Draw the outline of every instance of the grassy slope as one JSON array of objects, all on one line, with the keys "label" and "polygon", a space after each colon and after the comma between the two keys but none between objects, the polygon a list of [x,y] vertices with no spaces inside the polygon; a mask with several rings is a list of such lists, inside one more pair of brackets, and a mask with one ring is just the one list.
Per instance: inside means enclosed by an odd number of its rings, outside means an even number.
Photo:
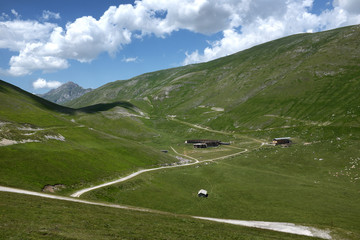
[{"label": "grassy slope", "polygon": [[267,239],[315,239],[313,238],[262,230],[209,222],[189,218],[185,216],[179,216],[138,212],[104,207],[92,206],[61,201],[44,199],[16,194],[0,193],[0,239],[63,239],[80,239],[78,240],[87,239],[254,239],[258,240]]},{"label": "grassy slope", "polygon": [[64,125],[64,122],[61,116],[61,113],[66,114],[72,114],[74,113],[73,109],[60,106],[50,102],[30,93],[24,91],[12,85],[0,80],[0,112],[1,120],[4,121],[24,122],[31,124],[38,124],[44,126]]},{"label": "grassy slope", "polygon": [[[115,100],[128,100],[140,106],[152,115],[152,127],[164,132],[171,130],[183,137],[208,137],[212,135],[207,132],[195,131],[191,127],[164,119],[166,115],[176,115],[176,119],[203,125],[219,130],[233,131],[238,136],[242,134],[269,141],[274,137],[291,136],[297,144],[287,149],[267,148],[217,164],[213,164],[199,168],[176,169],[146,174],[128,182],[89,193],[86,197],[181,213],[230,218],[296,222],[331,229],[342,238],[359,239],[360,223],[357,218],[360,213],[358,204],[359,192],[359,170],[360,102],[358,93],[360,89],[360,53],[357,45],[360,34],[360,26],[354,26],[321,33],[295,35],[264,44],[228,57],[206,63],[145,74],[130,80],[111,83],[73,102],[72,106],[82,106],[88,103],[106,102]],[[204,201],[196,197],[196,192],[201,188],[209,189],[212,197]],[[223,112],[213,111],[212,107],[225,108]],[[223,140],[233,140],[229,134]]]},{"label": "grassy slope", "polygon": [[[360,69],[358,64],[360,60],[360,51],[357,46],[360,35],[360,26],[355,26],[314,34],[300,34],[284,38],[260,45],[233,55],[202,64],[193,65],[145,74],[127,81],[119,81],[107,84],[70,103],[69,106],[79,107],[102,102],[111,102],[115,100],[129,100],[150,113],[157,116],[176,115],[196,123],[209,124],[215,128],[230,129],[239,128],[243,129],[260,128],[283,125],[285,120],[263,118],[269,114],[291,117],[303,120],[310,120],[324,122],[328,121],[339,124],[350,124],[359,126],[358,115],[360,102],[356,93],[360,90],[359,82]],[[210,107],[219,107],[224,108],[226,112],[212,112]]]},{"label": "grassy slope", "polygon": [[[360,222],[358,218],[360,213],[359,200],[359,177],[360,172],[359,129],[354,130],[350,133],[343,130],[338,141],[335,136],[331,141],[328,136],[333,134],[332,130],[326,127],[320,130],[312,127],[307,134],[315,133],[323,136],[309,145],[304,145],[300,137],[295,144],[289,148],[273,147],[264,147],[241,156],[215,163],[179,169],[174,169],[145,174],[127,182],[88,193],[83,197],[99,200],[139,206],[178,213],[227,218],[291,222],[331,229],[334,235],[339,235],[341,239],[358,239],[360,235]],[[195,195],[200,188],[208,189],[209,193],[209,199],[200,199]]]},{"label": "grassy slope", "polygon": [[[77,111],[54,104],[21,90],[4,82],[0,82],[0,121],[8,123],[1,126],[0,137],[18,141],[32,139],[40,142],[26,143],[0,147],[0,184],[39,191],[47,184],[64,184],[68,187],[63,192],[68,192],[74,189],[114,178],[141,167],[149,167],[165,162],[172,162],[174,159],[136,141],[144,132],[151,137],[152,133],[140,122],[132,121],[128,118],[119,117],[115,120],[107,122],[98,106]],[[102,121],[104,126],[97,125],[100,129],[90,130],[91,122]],[[65,141],[46,139],[48,135],[65,137]],[[111,132],[111,128],[116,129],[112,131],[113,135],[102,132],[101,127]],[[122,105],[112,107],[119,109]],[[99,106],[107,109],[108,106]],[[35,131],[30,129],[42,129]],[[82,125],[89,123],[89,126]],[[29,130],[20,130],[26,128]]]}]

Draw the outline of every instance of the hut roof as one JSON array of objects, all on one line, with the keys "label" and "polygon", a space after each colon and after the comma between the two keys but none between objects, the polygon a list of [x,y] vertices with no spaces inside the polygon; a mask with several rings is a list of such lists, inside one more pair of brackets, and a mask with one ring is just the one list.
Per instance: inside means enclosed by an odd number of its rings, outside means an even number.
[{"label": "hut roof", "polygon": [[201,194],[207,195],[207,191],[203,189],[201,189],[200,191],[199,189],[198,195]]}]

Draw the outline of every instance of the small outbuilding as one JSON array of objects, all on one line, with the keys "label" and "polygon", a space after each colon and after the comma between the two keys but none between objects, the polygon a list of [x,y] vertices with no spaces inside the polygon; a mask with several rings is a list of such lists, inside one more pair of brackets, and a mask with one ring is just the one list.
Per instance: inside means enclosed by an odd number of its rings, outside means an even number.
[{"label": "small outbuilding", "polygon": [[198,196],[199,197],[206,197],[207,199],[208,195],[208,194],[206,190],[202,189],[200,191],[199,189]]},{"label": "small outbuilding", "polygon": [[291,142],[292,142],[290,137],[283,137],[279,138],[275,138],[274,137],[273,142],[275,145],[286,144],[291,144]]}]

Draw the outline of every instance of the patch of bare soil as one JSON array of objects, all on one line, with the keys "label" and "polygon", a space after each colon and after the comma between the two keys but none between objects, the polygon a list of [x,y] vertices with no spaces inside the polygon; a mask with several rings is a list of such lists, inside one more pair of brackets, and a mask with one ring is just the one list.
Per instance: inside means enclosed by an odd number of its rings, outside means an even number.
[{"label": "patch of bare soil", "polygon": [[0,142],[0,146],[6,146],[15,144],[19,143],[17,141],[6,139],[1,139]]},{"label": "patch of bare soil", "polygon": [[62,189],[66,188],[66,186],[62,184],[57,184],[53,185],[45,185],[42,190],[42,192],[49,192],[53,193]]}]

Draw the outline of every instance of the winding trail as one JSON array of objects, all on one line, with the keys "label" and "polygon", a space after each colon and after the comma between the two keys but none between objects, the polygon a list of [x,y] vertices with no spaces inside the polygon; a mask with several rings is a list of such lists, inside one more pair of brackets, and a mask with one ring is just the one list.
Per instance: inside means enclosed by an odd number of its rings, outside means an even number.
[{"label": "winding trail", "polygon": [[83,194],[90,191],[101,188],[107,186],[122,182],[126,181],[139,175],[146,172],[156,171],[156,170],[172,168],[179,167],[188,166],[193,165],[199,163],[197,162],[192,162],[194,163],[189,163],[181,165],[167,166],[155,168],[147,169],[140,170],[129,175],[125,177],[109,182],[95,186],[83,189],[72,194],[71,197],[79,197]]},{"label": "winding trail", "polygon": [[[118,204],[110,204],[78,199],[81,195],[87,192],[114,184],[126,181],[143,173],[148,172],[179,167],[184,167],[199,164],[206,162],[211,162],[228,158],[248,152],[248,149],[232,154],[216,158],[199,161],[198,159],[179,153],[172,147],[171,148],[175,154],[181,156],[194,160],[194,162],[178,165],[166,166],[140,170],[129,175],[116,180],[80,190],[72,194],[71,197],[67,197],[42,193],[8,187],[0,186],[0,192],[5,192],[35,196],[45,198],[79,203],[107,207],[137,211],[169,215],[181,217],[187,217],[182,215],[137,207],[120,205]],[[299,235],[322,238],[323,239],[332,239],[328,231],[300,225],[296,225],[292,223],[279,222],[250,221],[227,219],[212,218],[196,216],[187,216],[195,219],[236,225],[263,229]],[[188,123],[172,118],[171,120],[196,128],[207,131],[227,135],[237,135],[232,133],[221,131],[219,131],[204,127]],[[241,136],[260,143],[262,147],[265,143],[260,140],[246,136]],[[101,133],[113,138],[118,138],[118,137],[99,131],[92,129],[93,130]]]},{"label": "winding trail", "polygon": [[[215,222],[244,226],[276,231],[281,232],[300,235],[320,238],[325,239],[331,239],[331,236],[329,235],[329,231],[322,230],[306,226],[296,225],[292,223],[276,222],[250,221],[236,220],[227,219],[211,218],[195,216],[187,216],[192,218]],[[90,201],[73,198],[54,195],[13,188],[8,187],[0,186],[0,192],[6,192],[34,196],[45,198],[85,204],[92,205],[107,207],[137,211],[161,214],[164,214],[181,217],[186,217],[186,216],[154,210],[149,209],[126,206],[115,204],[109,204]]]},{"label": "winding trail", "polygon": [[[294,223],[278,222],[250,221],[227,219],[212,218],[196,216],[188,216],[190,217],[203,220],[222,223],[263,229],[299,235],[322,238],[323,239],[332,239],[328,231],[300,225],[292,224]],[[143,173],[164,169],[189,166],[199,164],[206,162],[210,162],[227,158],[247,152],[248,149],[237,153],[217,158],[200,161],[198,159],[179,153],[172,147],[170,148],[178,155],[190,158],[195,162],[179,165],[169,166],[140,170],[120,179],[77,191],[70,196],[79,198],[83,194],[90,191],[107,186],[125,181],[135,177]],[[118,208],[144,212],[168,214],[178,216],[177,214],[158,211],[150,209],[139,208],[114,204],[108,204],[89,201],[72,198],[51,195],[23,190],[19,190],[19,193],[33,195],[43,197],[76,202],[87,204]],[[11,188],[6,188],[7,191],[16,192]],[[4,191],[2,187],[0,185],[0,191]]]},{"label": "winding trail", "polygon": [[193,159],[195,162],[178,165],[168,166],[159,167],[155,168],[147,169],[140,170],[129,175],[113,181],[104,183],[99,185],[83,189],[71,194],[71,197],[79,197],[83,194],[90,191],[104,187],[118,183],[126,181],[139,175],[146,172],[157,171],[157,170],[166,169],[172,168],[189,166],[206,162],[223,159],[234,156],[239,155],[248,151],[247,148],[243,151],[233,154],[217,158],[201,161],[198,160],[192,157],[186,155],[180,154],[172,147],[171,147],[174,152],[179,155],[189,158]]},{"label": "winding trail", "polygon": [[[224,156],[206,160],[199,161],[198,159],[182,154],[178,153],[172,146],[171,148],[177,155],[186,157],[191,159],[195,161],[195,162],[178,165],[171,166],[167,166],[155,168],[147,169],[140,170],[129,175],[125,177],[112,181],[95,186],[83,189],[71,194],[71,197],[79,197],[83,194],[90,191],[111,185],[122,182],[126,181],[139,175],[146,172],[156,171],[157,170],[171,168],[189,166],[205,162],[211,162],[216,160],[220,160],[239,155],[244,153],[248,151],[248,148],[243,151],[229,155]],[[223,131],[214,130],[209,128],[181,121],[173,117],[168,117],[168,119],[196,128],[206,131],[222,134],[227,135],[233,135],[235,134],[231,133]],[[261,143],[260,147],[264,145],[265,144],[263,141],[253,138],[247,136],[245,137],[249,139],[256,142]],[[107,135],[114,137],[116,137],[112,135],[108,134]],[[106,133],[101,132],[104,134]]]},{"label": "winding trail", "polygon": [[246,221],[240,220],[224,219],[212,218],[192,216],[193,218],[217,222],[230,224],[243,226],[263,229],[294,234],[299,235],[314,237],[325,239],[332,239],[329,233],[329,231],[317,229],[316,228],[298,225],[292,223],[280,222],[275,222],[253,221]]},{"label": "winding trail", "polygon": [[267,117],[278,118],[279,118],[287,120],[297,121],[303,123],[307,125],[322,126],[327,126],[333,123],[329,121],[324,122],[320,122],[308,120],[302,120],[290,117],[281,116],[279,115],[268,114],[263,116]]},{"label": "winding trail", "polygon": [[235,136],[244,138],[260,143],[264,143],[264,142],[258,139],[244,135],[240,135],[233,132],[229,132],[217,130],[212,129],[208,127],[205,127],[198,125],[186,122],[180,120],[175,118],[175,117],[168,116],[167,119],[170,120],[180,123],[184,125],[190,126],[190,127],[206,131],[220,134],[227,135]]}]

